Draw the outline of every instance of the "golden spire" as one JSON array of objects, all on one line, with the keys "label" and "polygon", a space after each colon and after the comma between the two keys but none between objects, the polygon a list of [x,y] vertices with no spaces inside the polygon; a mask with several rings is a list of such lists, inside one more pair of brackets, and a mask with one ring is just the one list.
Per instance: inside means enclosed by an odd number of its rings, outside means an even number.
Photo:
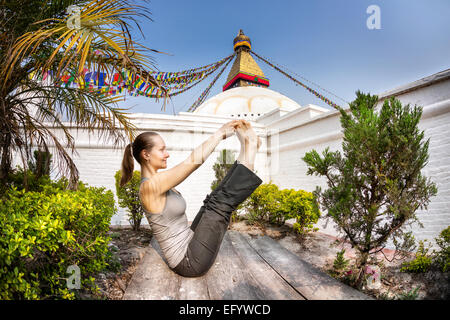
[{"label": "golden spire", "polygon": [[226,83],[223,87],[223,91],[236,87],[252,86],[265,87],[269,87],[269,80],[265,77],[263,72],[250,54],[251,46],[251,42],[249,37],[245,35],[241,29],[233,42],[234,49],[237,55],[229,74]]}]

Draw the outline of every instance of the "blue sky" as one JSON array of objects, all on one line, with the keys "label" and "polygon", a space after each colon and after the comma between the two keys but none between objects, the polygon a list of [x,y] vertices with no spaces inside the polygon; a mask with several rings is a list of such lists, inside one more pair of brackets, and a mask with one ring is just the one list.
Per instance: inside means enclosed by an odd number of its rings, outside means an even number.
[{"label": "blue sky", "polygon": [[[272,60],[347,101],[354,100],[356,90],[378,94],[443,70],[450,68],[450,0],[369,0],[317,0],[313,1],[269,0],[248,1],[244,0],[209,1],[154,0],[148,3],[153,22],[141,20],[141,27],[145,35],[145,40],[136,32],[136,39],[148,47],[167,52],[172,55],[151,54],[160,70],[174,72],[210,64],[233,53],[233,40],[240,28],[251,39],[253,51]],[[166,111],[161,111],[162,103],[146,97],[128,97],[118,105],[133,112],[175,114],[187,110],[209,84],[216,73],[197,86],[173,99],[166,107]],[[277,91],[302,105],[312,103],[326,108],[330,107],[303,88],[260,61],[256,60],[270,82],[270,89]],[[377,5],[380,9],[381,29],[368,30],[366,22],[371,15],[365,12],[370,5]],[[209,94],[208,99],[221,92],[230,68],[230,64]],[[343,104],[343,101],[326,92],[318,90],[337,104]],[[305,83],[315,89],[319,89],[305,80]]]}]

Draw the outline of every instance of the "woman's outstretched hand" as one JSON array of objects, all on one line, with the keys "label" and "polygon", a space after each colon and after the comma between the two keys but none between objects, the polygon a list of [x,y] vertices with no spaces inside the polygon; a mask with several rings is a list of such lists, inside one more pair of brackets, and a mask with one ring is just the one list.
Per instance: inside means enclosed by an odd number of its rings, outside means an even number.
[{"label": "woman's outstretched hand", "polygon": [[235,134],[237,125],[238,126],[241,125],[242,120],[234,120],[224,124],[218,131],[222,138],[223,139],[225,139]]}]

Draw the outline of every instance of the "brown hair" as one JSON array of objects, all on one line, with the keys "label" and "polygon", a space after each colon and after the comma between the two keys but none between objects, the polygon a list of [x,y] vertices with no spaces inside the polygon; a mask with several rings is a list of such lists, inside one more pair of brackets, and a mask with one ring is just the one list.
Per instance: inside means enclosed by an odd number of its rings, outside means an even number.
[{"label": "brown hair", "polygon": [[122,175],[120,183],[121,187],[130,181],[132,177],[134,169],[134,163],[133,156],[141,166],[141,162],[140,155],[141,151],[145,149],[151,151],[154,145],[153,136],[158,135],[158,133],[149,131],[139,134],[136,138],[133,143],[128,144],[125,149],[124,155],[121,167]]}]

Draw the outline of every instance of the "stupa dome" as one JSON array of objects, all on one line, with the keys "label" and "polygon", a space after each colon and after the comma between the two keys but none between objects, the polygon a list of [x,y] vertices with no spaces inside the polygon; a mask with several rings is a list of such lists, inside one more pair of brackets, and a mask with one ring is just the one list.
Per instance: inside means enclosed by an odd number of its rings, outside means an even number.
[{"label": "stupa dome", "polygon": [[267,88],[251,86],[245,87],[236,87],[222,92],[207,100],[197,108],[193,113],[219,115],[229,116],[237,118],[255,119],[275,109],[289,112],[302,107],[291,99],[277,92]]}]

